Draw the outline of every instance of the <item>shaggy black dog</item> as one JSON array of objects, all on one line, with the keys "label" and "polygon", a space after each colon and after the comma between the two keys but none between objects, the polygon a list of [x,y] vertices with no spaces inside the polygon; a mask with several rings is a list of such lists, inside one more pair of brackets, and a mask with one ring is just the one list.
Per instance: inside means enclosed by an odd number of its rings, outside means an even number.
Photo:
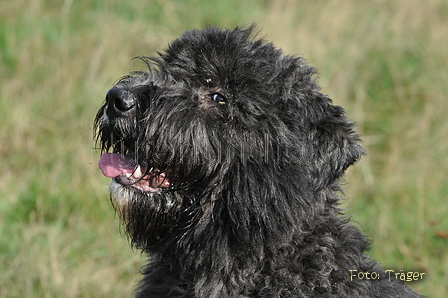
[{"label": "shaggy black dog", "polygon": [[204,30],[191,30],[173,42],[165,52],[154,58],[142,58],[149,70],[134,72],[123,78],[107,93],[106,102],[96,117],[97,138],[105,151],[112,150],[101,157],[99,165],[104,175],[113,179],[110,185],[111,201],[120,214],[133,245],[150,255],[150,263],[144,271],[144,277],[135,294],[139,297],[420,297],[365,254],[369,246],[368,240],[342,213],[336,193],[340,191],[337,181],[349,166],[359,160],[363,152],[358,135],[341,107],[333,105],[331,99],[321,91],[314,77],[316,70],[299,57],[285,55],[271,44],[253,38],[253,28],[229,30],[210,27]]}]

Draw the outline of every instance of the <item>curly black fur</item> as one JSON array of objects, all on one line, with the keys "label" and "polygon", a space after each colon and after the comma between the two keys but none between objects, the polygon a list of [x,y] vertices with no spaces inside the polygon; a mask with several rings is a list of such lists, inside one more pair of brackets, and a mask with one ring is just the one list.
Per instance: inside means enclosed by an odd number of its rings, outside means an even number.
[{"label": "curly black fur", "polygon": [[[329,97],[321,92],[315,78],[316,70],[299,57],[285,55],[271,44],[253,38],[253,28],[229,30],[210,27],[204,30],[191,30],[173,42],[165,52],[154,58],[140,57],[148,66],[148,71],[132,73],[119,81],[108,93],[105,104],[99,111],[95,121],[99,141],[105,151],[110,149],[117,154],[105,155],[100,163],[103,173],[113,179],[110,187],[112,203],[119,212],[133,245],[152,256],[135,297],[421,297],[403,285],[384,276],[384,269],[365,254],[369,247],[368,239],[342,214],[336,192],[340,191],[337,181],[348,167],[360,159],[363,152],[359,138],[342,108],[334,105]],[[352,278],[350,270],[382,274],[379,279],[371,280]]]}]

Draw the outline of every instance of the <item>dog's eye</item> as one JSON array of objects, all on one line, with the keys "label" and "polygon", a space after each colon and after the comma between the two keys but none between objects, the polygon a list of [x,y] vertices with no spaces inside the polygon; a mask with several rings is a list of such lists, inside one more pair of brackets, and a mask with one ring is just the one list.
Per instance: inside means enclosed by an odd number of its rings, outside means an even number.
[{"label": "dog's eye", "polygon": [[224,96],[219,93],[215,93],[211,94],[211,99],[216,103],[220,105],[222,105],[226,104],[227,100]]}]

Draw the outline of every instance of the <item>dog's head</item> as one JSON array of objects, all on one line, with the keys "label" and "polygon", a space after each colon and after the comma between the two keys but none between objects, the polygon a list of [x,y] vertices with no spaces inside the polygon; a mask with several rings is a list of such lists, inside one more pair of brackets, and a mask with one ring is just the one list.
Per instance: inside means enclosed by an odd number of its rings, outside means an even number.
[{"label": "dog's head", "polygon": [[97,137],[104,151],[112,151],[101,156],[99,165],[104,175],[113,179],[110,187],[112,203],[120,213],[134,243],[143,249],[156,250],[191,236],[199,239],[204,232],[232,234],[239,240],[263,241],[271,231],[287,231],[304,217],[312,216],[319,197],[317,193],[333,184],[344,172],[346,168],[360,158],[362,150],[352,124],[345,116],[342,108],[333,105],[330,99],[320,91],[314,77],[316,71],[299,57],[284,55],[271,44],[252,38],[253,28],[228,30],[211,27],[204,30],[191,30],[173,42],[165,52],[154,58],[140,58],[148,65],[148,71],[135,72],[123,78],[107,93],[106,102],[96,116]]}]

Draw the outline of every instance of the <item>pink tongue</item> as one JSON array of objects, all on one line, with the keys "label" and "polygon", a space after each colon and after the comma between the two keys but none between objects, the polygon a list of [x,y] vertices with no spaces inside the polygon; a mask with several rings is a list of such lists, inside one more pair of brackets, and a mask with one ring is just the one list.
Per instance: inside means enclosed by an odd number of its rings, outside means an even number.
[{"label": "pink tongue", "polygon": [[99,161],[98,165],[101,170],[103,175],[110,178],[114,178],[122,174],[127,173],[133,173],[137,165],[138,165],[132,157],[119,154],[111,153],[104,153],[101,157]]}]

